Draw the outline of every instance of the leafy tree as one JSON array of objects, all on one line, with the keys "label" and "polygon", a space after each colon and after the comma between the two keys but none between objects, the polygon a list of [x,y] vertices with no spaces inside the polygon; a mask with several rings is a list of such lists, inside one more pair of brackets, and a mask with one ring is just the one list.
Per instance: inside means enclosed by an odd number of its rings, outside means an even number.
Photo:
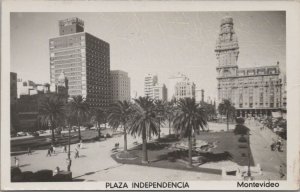
[{"label": "leafy tree", "polygon": [[90,114],[90,110],[89,106],[84,98],[80,95],[76,96],[73,96],[70,101],[70,105],[71,111],[72,111],[74,116],[76,117],[78,129],[78,134],[79,140],[81,140],[81,136],[80,127],[85,120],[87,120]]},{"label": "leafy tree", "polygon": [[203,109],[204,107],[204,109],[206,112],[208,119],[209,120],[213,119],[214,116],[215,118],[216,113],[215,106],[212,104],[206,103],[208,102],[201,101],[200,104]]},{"label": "leafy tree", "polygon": [[157,135],[158,133],[159,122],[157,117],[155,113],[155,106],[153,100],[148,97],[140,97],[137,99],[135,99],[135,103],[132,105],[133,113],[130,119],[130,123],[129,132],[133,135],[141,135],[142,137],[143,145],[142,143],[143,156],[142,163],[148,163],[147,144],[147,139],[146,134],[148,130],[148,133]]},{"label": "leafy tree", "polygon": [[201,128],[203,130],[205,129],[203,128],[207,126],[207,117],[203,108],[200,107],[200,104],[197,104],[194,98],[185,98],[179,100],[176,111],[176,114],[173,122],[176,129],[179,130],[181,137],[188,138],[189,148],[189,165],[191,168],[192,164],[192,135],[195,133],[199,134]]},{"label": "leafy tree", "polygon": [[168,120],[169,128],[169,136],[171,133],[171,124],[174,117],[175,111],[175,100],[171,100],[171,101],[166,103],[165,110],[166,119]]},{"label": "leafy tree", "polygon": [[227,127],[227,131],[229,131],[229,118],[235,115],[235,109],[232,105],[230,101],[231,100],[225,100],[227,99],[223,100],[223,102],[219,104],[218,109],[219,113],[222,115],[226,115]]},{"label": "leafy tree", "polygon": [[50,95],[52,96],[48,96],[43,99],[40,105],[38,118],[42,125],[50,126],[52,134],[52,142],[53,146],[55,144],[55,140],[54,131],[55,127],[61,124],[63,124],[63,121],[65,113],[65,104],[64,99],[56,95]]},{"label": "leafy tree", "polygon": [[93,112],[93,114],[91,118],[91,122],[96,125],[95,126],[97,129],[99,139],[101,135],[101,129],[100,125],[103,124],[107,123],[106,122],[106,114],[104,110],[102,109],[97,109],[93,110],[92,114]]},{"label": "leafy tree", "polygon": [[112,104],[109,110],[108,118],[107,118],[110,125],[114,128],[118,128],[119,126],[123,126],[124,134],[124,150],[126,153],[127,149],[127,128],[131,113],[132,113],[131,104],[130,102],[123,100],[125,101],[117,101],[117,102]]}]

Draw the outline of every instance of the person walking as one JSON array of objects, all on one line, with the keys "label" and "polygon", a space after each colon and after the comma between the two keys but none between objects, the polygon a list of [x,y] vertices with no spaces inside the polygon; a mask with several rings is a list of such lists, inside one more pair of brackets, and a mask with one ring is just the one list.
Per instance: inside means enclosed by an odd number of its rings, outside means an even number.
[{"label": "person walking", "polygon": [[47,153],[46,157],[50,156],[51,158],[51,149],[50,147],[47,151]]},{"label": "person walking", "polygon": [[64,154],[65,153],[67,152],[67,148],[66,145],[64,145],[63,150]]},{"label": "person walking", "polygon": [[77,158],[79,158],[79,151],[76,147],[75,149],[75,158],[74,156],[75,160]]},{"label": "person walking", "polygon": [[28,147],[27,155],[32,155],[31,150],[31,149],[32,148]]},{"label": "person walking", "polygon": [[19,167],[19,159],[16,157],[14,157],[15,162],[15,166],[18,167]]},{"label": "person walking", "polygon": [[55,155],[56,150],[55,152],[56,149],[54,145],[52,148],[53,155],[54,153]]},{"label": "person walking", "polygon": [[53,145],[51,145],[50,148],[50,152],[53,153]]}]

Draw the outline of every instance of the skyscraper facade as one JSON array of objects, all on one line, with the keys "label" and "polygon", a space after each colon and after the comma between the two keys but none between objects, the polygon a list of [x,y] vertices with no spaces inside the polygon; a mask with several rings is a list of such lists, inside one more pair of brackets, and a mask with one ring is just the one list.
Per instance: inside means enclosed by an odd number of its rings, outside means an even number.
[{"label": "skyscraper facade", "polygon": [[168,94],[168,101],[170,101],[175,98],[175,87],[178,82],[181,82],[186,80],[187,79],[188,79],[185,75],[181,73],[177,73],[177,74],[171,76],[168,80],[169,80],[168,92],[167,96]]},{"label": "skyscraper facade", "polygon": [[233,18],[227,17],[221,20],[220,30],[215,50],[216,55],[218,62],[216,69],[217,70],[218,90],[218,101],[221,102],[225,99],[230,100],[236,109],[237,116],[256,116],[271,115],[271,112],[282,108],[282,93],[283,85],[280,76],[279,61],[276,65],[248,68],[239,68],[237,64],[239,50],[238,39],[233,27]]},{"label": "skyscraper facade", "polygon": [[156,84],[157,86],[158,80],[158,79],[157,75],[149,74],[148,73],[145,77],[144,82],[144,95],[150,97],[150,98],[154,98],[154,94],[153,89]]},{"label": "skyscraper facade", "polygon": [[130,90],[130,79],[127,72],[119,70],[112,70],[111,72],[111,76],[112,94],[112,102],[121,101],[127,100],[125,101],[130,101],[131,97]]},{"label": "skyscraper facade", "polygon": [[194,83],[192,82],[190,82],[188,78],[187,78],[182,81],[177,82],[175,85],[175,99],[177,100],[185,98],[195,98],[195,87],[196,87]]},{"label": "skyscraper facade", "polygon": [[84,32],[84,22],[77,18],[70,18],[59,21],[59,32],[61,36],[49,39],[50,57],[50,74],[51,84],[58,84],[60,74],[63,72],[68,81],[68,94],[70,97],[78,95],[82,95],[91,107],[98,108],[100,107],[107,108],[111,102],[111,97],[112,93],[110,79],[110,47],[108,43],[88,33]]},{"label": "skyscraper facade", "polygon": [[167,101],[167,89],[165,85],[166,84],[158,85],[160,84],[155,84],[157,85],[153,86],[153,98],[154,100],[158,100]]}]

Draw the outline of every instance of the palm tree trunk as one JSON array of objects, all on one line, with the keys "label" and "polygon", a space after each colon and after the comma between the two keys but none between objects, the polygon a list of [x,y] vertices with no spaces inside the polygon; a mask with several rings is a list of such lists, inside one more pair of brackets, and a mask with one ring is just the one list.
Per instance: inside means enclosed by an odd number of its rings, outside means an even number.
[{"label": "palm tree trunk", "polygon": [[54,128],[53,123],[51,123],[51,130],[52,134],[52,138],[51,142],[52,140],[52,145],[56,144],[55,143],[55,141]]},{"label": "palm tree trunk", "polygon": [[146,127],[144,127],[144,129],[142,131],[142,139],[143,143],[142,146],[143,156],[142,163],[144,164],[148,164],[148,160],[147,149],[147,140],[146,131]]},{"label": "palm tree trunk", "polygon": [[229,131],[229,115],[227,111],[226,116],[227,114],[226,120],[227,118],[227,131]]},{"label": "palm tree trunk", "polygon": [[101,130],[98,122],[97,121],[98,134],[99,140],[101,135]]},{"label": "palm tree trunk", "polygon": [[192,139],[190,134],[188,138],[189,146],[189,162],[188,166],[191,167],[192,167]]},{"label": "palm tree trunk", "polygon": [[158,135],[158,139],[160,139],[161,127],[160,126],[161,124],[159,119],[159,126]]},{"label": "palm tree trunk", "polygon": [[127,152],[127,133],[125,125],[124,128],[124,152]]},{"label": "palm tree trunk", "polygon": [[80,125],[79,121],[77,121],[78,127],[78,136],[79,140],[81,140],[81,136]]},{"label": "palm tree trunk", "polygon": [[171,133],[171,124],[170,119],[168,119],[169,123],[169,136]]}]

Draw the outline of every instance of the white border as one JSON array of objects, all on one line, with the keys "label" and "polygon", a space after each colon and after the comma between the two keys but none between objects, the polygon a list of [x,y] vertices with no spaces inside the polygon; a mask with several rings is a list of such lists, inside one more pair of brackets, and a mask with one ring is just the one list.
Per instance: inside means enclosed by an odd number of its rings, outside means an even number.
[{"label": "white border", "polygon": [[[42,190],[56,190],[60,189],[71,190],[95,190],[100,189],[105,190],[105,182],[88,182],[56,183],[10,183],[10,133],[9,129],[10,125],[10,102],[8,102],[10,98],[9,74],[10,70],[10,12],[147,12],[153,12],[162,11],[166,12],[173,11],[265,11],[286,10],[286,21],[287,47],[286,54],[287,88],[288,128],[287,177],[287,181],[277,181],[281,184],[279,188],[272,188],[278,190],[294,189],[299,189],[299,143],[300,99],[299,95],[300,79],[298,75],[300,71],[300,8],[300,3],[293,1],[195,1],[153,1],[149,2],[127,1],[115,1],[111,2],[105,1],[35,1],[32,0],[28,1],[3,1],[2,8],[2,38],[1,51],[2,55],[1,66],[1,160],[1,189],[8,190],[31,190],[35,189]],[[189,181],[190,186],[190,190],[210,190],[208,189],[221,190],[238,189],[242,190],[259,189],[257,188],[237,188],[237,182],[233,181]],[[258,188],[266,190],[271,188]]]}]

